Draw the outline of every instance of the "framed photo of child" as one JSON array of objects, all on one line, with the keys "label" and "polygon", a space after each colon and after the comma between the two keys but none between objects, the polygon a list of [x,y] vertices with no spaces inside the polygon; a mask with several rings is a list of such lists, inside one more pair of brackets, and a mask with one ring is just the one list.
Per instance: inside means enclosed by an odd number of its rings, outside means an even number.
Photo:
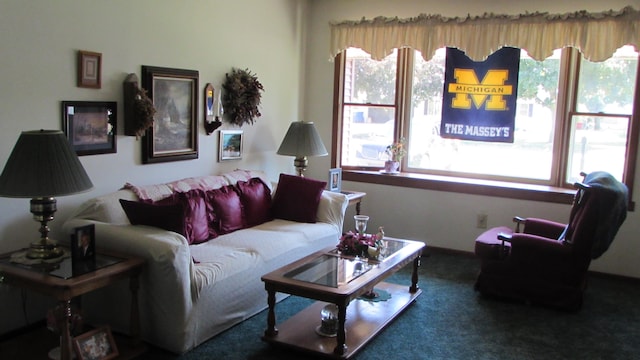
[{"label": "framed photo of child", "polygon": [[329,170],[328,190],[334,192],[341,192],[342,171],[341,168],[333,168]]}]

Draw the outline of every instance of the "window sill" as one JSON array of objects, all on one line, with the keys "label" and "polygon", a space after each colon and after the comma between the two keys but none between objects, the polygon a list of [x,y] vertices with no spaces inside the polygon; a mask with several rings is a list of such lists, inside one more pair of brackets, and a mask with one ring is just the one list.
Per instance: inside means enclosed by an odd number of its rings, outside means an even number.
[{"label": "window sill", "polygon": [[411,188],[490,196],[524,200],[539,201],[553,203],[572,204],[575,190],[547,186],[484,180],[439,176],[411,173],[401,173],[394,175],[381,174],[375,171],[343,170],[342,175],[343,180],[366,183],[396,186]]}]

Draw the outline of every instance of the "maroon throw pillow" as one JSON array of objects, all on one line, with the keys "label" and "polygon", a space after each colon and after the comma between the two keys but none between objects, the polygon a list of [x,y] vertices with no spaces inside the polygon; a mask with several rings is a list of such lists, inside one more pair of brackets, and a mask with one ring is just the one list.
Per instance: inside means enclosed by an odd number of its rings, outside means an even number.
[{"label": "maroon throw pillow", "polygon": [[279,180],[276,192],[273,199],[272,208],[272,217],[300,222],[315,223],[318,207],[323,191],[326,186],[326,182],[302,177],[284,174],[280,174]]},{"label": "maroon throw pillow", "polygon": [[191,191],[176,194],[176,201],[180,203],[184,206],[184,222],[186,237],[190,245],[205,242],[211,238],[212,238],[209,229],[209,225],[206,200],[204,191],[200,190],[189,190]]},{"label": "maroon throw pillow", "polygon": [[185,235],[184,214],[184,207],[181,203],[157,204],[147,203],[118,199],[129,220],[132,225],[146,225],[155,227]]},{"label": "maroon throw pillow", "polygon": [[235,190],[233,186],[229,185],[218,189],[207,191],[207,200],[211,207],[213,216],[213,224],[219,234],[225,234],[244,228],[244,223],[242,213],[242,207],[239,194]]},{"label": "maroon throw pillow", "polygon": [[271,220],[271,202],[272,200],[270,191],[266,184],[259,178],[252,178],[247,181],[238,181],[236,185],[240,195],[240,199],[243,207],[243,212],[246,225],[249,227],[261,224],[267,221]]}]

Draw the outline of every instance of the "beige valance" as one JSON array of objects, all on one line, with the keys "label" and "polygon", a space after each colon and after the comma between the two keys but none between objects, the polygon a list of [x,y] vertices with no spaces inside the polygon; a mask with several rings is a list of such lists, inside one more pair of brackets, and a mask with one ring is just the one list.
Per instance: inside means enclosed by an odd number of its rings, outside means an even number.
[{"label": "beige valance", "polygon": [[599,13],[590,13],[583,11],[563,14],[531,13],[516,15],[496,15],[488,12],[483,15],[451,18],[438,15],[422,15],[406,19],[379,17],[367,20],[335,22],[330,24],[331,30],[330,57],[331,61],[339,52],[349,47],[358,47],[369,53],[374,59],[381,60],[396,48],[408,47],[421,51],[425,60],[429,60],[438,48],[447,46],[461,49],[472,59],[478,61],[483,60],[495,51],[504,46],[511,46],[525,49],[532,58],[542,60],[551,55],[554,49],[571,46],[580,50],[584,57],[592,61],[602,61],[608,59],[622,45],[633,45],[637,51],[640,34],[640,12],[630,7],[626,7],[619,11],[612,10]]}]

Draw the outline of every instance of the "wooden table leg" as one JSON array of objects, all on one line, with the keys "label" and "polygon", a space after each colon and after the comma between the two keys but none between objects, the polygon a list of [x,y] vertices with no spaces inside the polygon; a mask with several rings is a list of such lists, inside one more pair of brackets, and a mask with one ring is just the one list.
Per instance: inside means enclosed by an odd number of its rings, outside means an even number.
[{"label": "wooden table leg", "polygon": [[412,294],[418,291],[419,287],[417,283],[418,283],[418,269],[420,266],[421,257],[419,254],[414,261],[413,266],[412,276],[411,278],[412,282],[411,286],[409,290]]},{"label": "wooden table leg", "polygon": [[60,327],[61,345],[61,353],[60,355],[62,360],[72,360],[72,347],[70,330],[71,316],[71,300],[60,301],[61,308],[63,312],[62,317],[59,322]]},{"label": "wooden table leg", "polygon": [[265,336],[270,337],[274,337],[279,333],[275,325],[276,324],[275,309],[276,300],[275,295],[275,291],[271,290],[268,290],[268,309],[267,324],[267,328],[265,331]]},{"label": "wooden table leg", "polygon": [[337,340],[337,344],[334,350],[334,354],[339,355],[343,355],[347,352],[345,324],[346,320],[346,312],[348,304],[337,304],[338,308],[338,321]]},{"label": "wooden table leg", "polygon": [[135,347],[139,346],[141,342],[141,334],[139,312],[139,303],[138,299],[139,281],[137,272],[130,277],[129,286],[131,294],[130,324],[131,345]]}]

